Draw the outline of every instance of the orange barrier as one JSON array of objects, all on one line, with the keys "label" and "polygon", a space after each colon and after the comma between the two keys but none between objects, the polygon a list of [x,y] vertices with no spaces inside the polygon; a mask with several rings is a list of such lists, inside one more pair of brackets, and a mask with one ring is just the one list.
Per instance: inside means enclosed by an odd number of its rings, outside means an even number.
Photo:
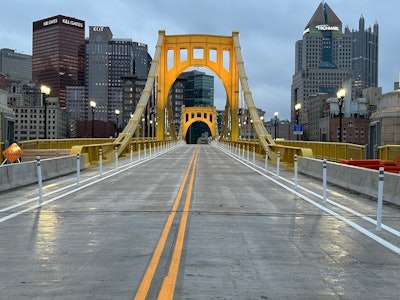
[{"label": "orange barrier", "polygon": [[340,162],[343,164],[351,165],[365,168],[374,169],[378,170],[380,167],[384,167],[384,170],[388,172],[399,173],[400,171],[400,160],[398,157],[395,161],[385,160],[376,159],[354,160],[341,160]]}]

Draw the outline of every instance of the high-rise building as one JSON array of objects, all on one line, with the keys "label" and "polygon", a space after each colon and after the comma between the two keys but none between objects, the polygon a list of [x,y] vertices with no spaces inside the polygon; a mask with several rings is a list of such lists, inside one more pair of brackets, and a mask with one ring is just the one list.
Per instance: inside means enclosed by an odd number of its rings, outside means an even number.
[{"label": "high-rise building", "polygon": [[83,85],[84,81],[85,25],[85,21],[61,15],[51,17],[33,22],[33,38],[32,61],[32,77],[33,81],[39,84],[47,85],[51,90],[50,96],[54,97],[58,97],[61,108],[66,106],[66,86],[77,85]]},{"label": "high-rise building", "polygon": [[199,106],[212,107],[214,104],[214,77],[203,72],[198,71],[194,70],[195,71],[184,72],[179,76],[186,79],[185,90],[185,98],[184,105],[189,107],[192,106]]},{"label": "high-rise building", "polygon": [[[335,95],[337,90],[342,86],[343,81],[351,80],[351,88],[347,93],[350,100],[356,93],[361,94],[362,89],[372,86],[377,86],[377,69],[378,25],[375,21],[374,30],[364,30],[364,18],[360,17],[359,31],[350,31],[347,26],[343,30],[341,21],[326,2],[322,1],[305,28],[302,39],[296,42],[295,49],[295,72],[292,79],[291,98],[292,124],[296,118],[295,104],[301,103],[301,108],[298,121],[303,125],[304,138],[308,139],[310,132],[319,130],[317,119],[321,117],[321,108],[315,107],[312,102],[320,94]],[[311,124],[316,128],[310,128]]]},{"label": "high-rise building", "polygon": [[364,18],[362,15],[359,20],[359,27],[358,31],[352,31],[353,39],[352,66],[352,76],[354,83],[355,95],[358,96],[362,95],[363,90],[370,87],[378,87],[378,39],[379,27],[376,20],[372,28],[365,29],[365,23]]},{"label": "high-rise building", "polygon": [[[87,91],[87,101],[86,106],[88,109],[88,101],[96,101],[96,112],[95,119],[106,122],[116,120],[115,110],[119,110],[125,123],[132,112],[132,107],[127,104],[132,96],[130,93],[124,93],[124,86],[123,77],[135,75],[141,77],[147,77],[151,59],[148,54],[146,45],[142,43],[134,42],[130,39],[115,39],[109,27],[103,26],[89,26],[89,37],[86,41],[86,63],[85,84]],[[125,95],[129,99],[124,99]]]},{"label": "high-rise building", "polygon": [[18,53],[11,49],[4,48],[0,50],[0,72],[6,75],[6,77],[12,79],[21,81],[22,84],[31,81],[32,77],[32,56],[20,53]]}]

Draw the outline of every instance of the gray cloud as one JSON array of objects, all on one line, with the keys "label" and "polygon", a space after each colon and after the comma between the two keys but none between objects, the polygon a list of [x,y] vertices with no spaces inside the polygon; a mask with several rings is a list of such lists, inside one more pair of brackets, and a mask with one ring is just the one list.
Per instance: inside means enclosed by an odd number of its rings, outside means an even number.
[{"label": "gray cloud", "polygon": [[[267,0],[269,1],[251,0],[244,1],[234,0],[204,0],[200,2],[191,0],[160,0],[146,1],[132,0],[98,1],[58,0],[38,0],[34,1],[16,0],[9,3],[8,8],[0,11],[0,47],[16,49],[25,53],[31,54],[32,22],[50,16],[61,14],[85,20],[86,26],[97,25],[110,26],[115,38],[128,38],[148,44],[150,54],[153,55],[159,29],[165,29],[167,34],[180,34],[201,33],[223,35],[231,35],[233,30],[239,30],[242,52],[250,85],[256,105],[265,110],[267,118],[272,117],[274,111],[279,111],[282,118],[290,118],[290,90],[291,80],[294,70],[294,46],[296,41],[302,38],[302,31],[321,1]],[[380,2],[373,0],[332,0],[327,2],[344,24],[357,29],[359,17],[363,15],[367,27],[378,21],[380,28],[379,82],[385,93],[393,89],[393,82],[398,80],[400,65],[397,54],[400,44],[398,29],[400,24],[397,15],[397,0],[387,0]],[[223,108],[225,95],[216,81],[218,110]]]}]

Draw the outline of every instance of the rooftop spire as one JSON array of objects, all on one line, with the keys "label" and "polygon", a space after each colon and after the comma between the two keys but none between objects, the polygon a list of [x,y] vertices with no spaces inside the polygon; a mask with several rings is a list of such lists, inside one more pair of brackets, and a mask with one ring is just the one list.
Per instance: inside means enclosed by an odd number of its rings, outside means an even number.
[{"label": "rooftop spire", "polygon": [[342,22],[341,21],[332,10],[328,4],[324,1],[322,1],[314,13],[312,17],[305,28],[312,29],[319,25],[323,25],[336,26],[341,30],[342,26]]}]

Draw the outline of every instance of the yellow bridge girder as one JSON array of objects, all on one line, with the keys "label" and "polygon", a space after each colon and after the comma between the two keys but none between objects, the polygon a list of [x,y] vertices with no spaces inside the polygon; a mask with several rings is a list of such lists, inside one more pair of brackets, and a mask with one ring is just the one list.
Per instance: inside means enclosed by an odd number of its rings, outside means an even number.
[{"label": "yellow bridge girder", "polygon": [[187,131],[192,124],[199,121],[207,124],[211,132],[211,136],[216,137],[217,134],[216,107],[188,107],[182,106],[182,121],[181,119],[182,137],[185,139]]}]

